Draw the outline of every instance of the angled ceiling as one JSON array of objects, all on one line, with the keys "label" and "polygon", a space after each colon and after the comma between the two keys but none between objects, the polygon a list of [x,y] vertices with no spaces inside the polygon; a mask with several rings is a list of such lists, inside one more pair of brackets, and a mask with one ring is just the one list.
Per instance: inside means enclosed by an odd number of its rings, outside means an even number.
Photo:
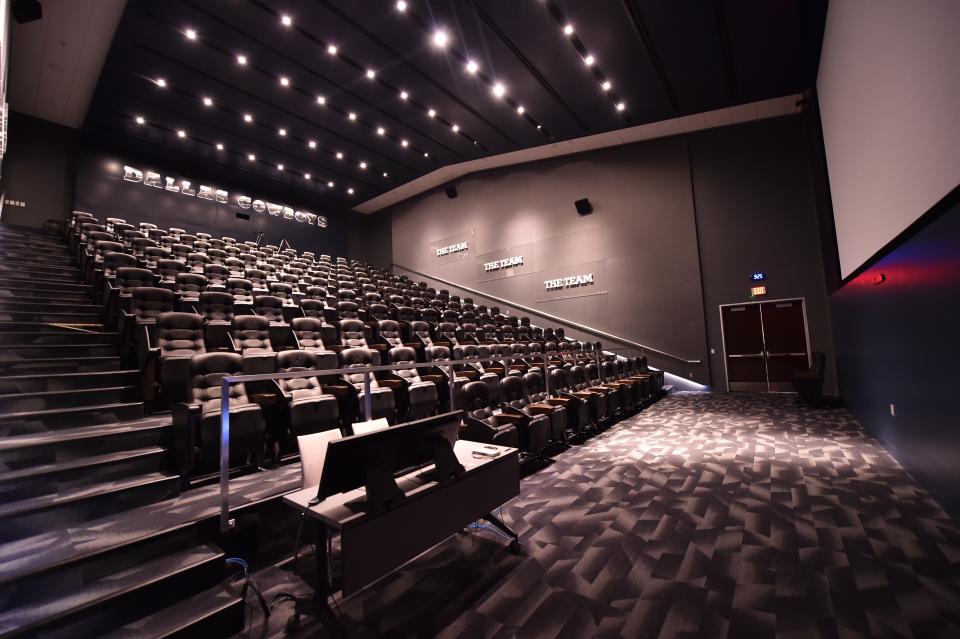
[{"label": "angled ceiling", "polygon": [[[719,0],[691,3],[627,0],[448,0],[443,2],[350,0],[164,0],[130,0],[121,21],[83,128],[88,139],[150,146],[155,154],[193,158],[309,193],[323,205],[352,207],[448,165],[803,91],[814,86],[826,0]],[[443,32],[446,46],[438,46],[437,32]]]}]

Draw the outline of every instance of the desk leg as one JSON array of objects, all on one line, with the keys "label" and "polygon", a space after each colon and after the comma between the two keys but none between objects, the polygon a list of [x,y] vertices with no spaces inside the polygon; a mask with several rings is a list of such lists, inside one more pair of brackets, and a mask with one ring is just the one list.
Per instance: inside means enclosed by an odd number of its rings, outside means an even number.
[{"label": "desk leg", "polygon": [[317,606],[318,618],[322,625],[329,631],[332,636],[346,639],[346,634],[340,624],[329,605],[329,598],[331,594],[331,589],[328,577],[329,572],[328,541],[328,527],[319,521],[314,521],[315,527],[315,549],[316,571],[315,598]]},{"label": "desk leg", "polygon": [[494,526],[499,529],[507,535],[512,538],[509,546],[511,551],[518,553],[522,551],[522,547],[519,541],[518,535],[507,526],[501,519],[491,512],[483,516],[483,519],[487,521]]}]

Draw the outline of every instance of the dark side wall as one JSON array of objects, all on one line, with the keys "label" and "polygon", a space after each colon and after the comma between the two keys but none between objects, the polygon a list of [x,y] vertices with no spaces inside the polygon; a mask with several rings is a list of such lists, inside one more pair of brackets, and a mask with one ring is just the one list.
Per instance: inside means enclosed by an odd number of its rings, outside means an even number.
[{"label": "dark side wall", "polygon": [[[191,167],[180,168],[173,162],[164,162],[123,151],[88,145],[78,154],[75,209],[92,212],[100,218],[119,217],[135,224],[140,221],[155,223],[162,227],[180,227],[192,232],[206,232],[218,237],[224,235],[235,237],[238,241],[255,240],[257,233],[263,231],[265,243],[277,244],[283,237],[297,250],[346,257],[348,250],[348,225],[345,212],[318,209],[319,203],[297,191],[280,189],[252,182],[241,175],[234,176],[235,181]],[[204,184],[228,191],[230,200],[225,204],[150,187],[123,179],[124,164],[145,171],[155,171],[164,176],[190,180],[195,189]],[[236,196],[242,194],[326,216],[328,221],[326,229],[247,208],[243,209],[236,205]],[[249,220],[238,217],[237,213],[249,215]]]},{"label": "dark side wall", "polygon": [[2,222],[8,224],[41,227],[47,219],[61,220],[67,217],[73,207],[77,142],[77,132],[73,129],[18,113],[11,112],[8,128],[8,144],[2,168],[2,184],[4,199],[25,202],[23,207],[4,204]]},{"label": "dark side wall", "polygon": [[960,193],[955,193],[953,205],[830,297],[841,393],[850,411],[884,441],[898,460],[955,516],[960,516],[960,488],[955,477],[960,459],[960,414],[956,402],[957,362],[960,355],[960,207]]},{"label": "dark side wall", "polygon": [[[803,297],[807,302],[812,348],[832,354],[815,200],[809,165],[806,114],[722,128],[491,171],[456,180],[458,198],[449,199],[441,188],[391,207],[393,260],[403,267],[442,278],[703,363],[699,366],[651,356],[653,363],[683,377],[725,389],[718,305],[749,301],[750,273],[760,270],[768,273],[769,299]],[[596,283],[566,297],[544,291],[544,280],[592,271]],[[523,254],[524,267],[492,276],[483,270],[483,262]],[[435,249],[467,240],[469,250],[437,258]],[[595,206],[592,215],[579,216],[572,203],[586,196]],[[826,390],[836,391],[832,373]]]}]

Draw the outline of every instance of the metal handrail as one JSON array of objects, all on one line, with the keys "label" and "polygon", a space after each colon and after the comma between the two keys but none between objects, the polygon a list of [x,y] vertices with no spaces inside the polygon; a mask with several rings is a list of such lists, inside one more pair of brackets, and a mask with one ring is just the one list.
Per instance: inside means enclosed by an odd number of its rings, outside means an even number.
[{"label": "metal handrail", "polygon": [[649,351],[673,360],[688,364],[702,364],[700,359],[688,359],[681,356],[658,349],[582,324],[530,307],[515,302],[507,299],[429,274],[424,273],[393,262],[391,266],[414,274],[440,282],[448,286],[455,287],[468,292],[523,311],[527,313],[534,314],[552,321],[564,324],[572,328],[597,335],[603,338],[627,345],[642,351]]},{"label": "metal handrail", "polygon": [[[410,362],[372,366],[358,366],[333,369],[311,370],[281,373],[245,374],[224,376],[221,381],[221,424],[219,462],[220,531],[225,533],[232,528],[234,524],[229,515],[229,481],[230,397],[229,388],[231,384],[258,381],[320,377],[346,373],[355,374],[364,373],[364,414],[369,418],[372,412],[370,388],[370,374],[381,371],[400,370],[431,367],[448,368],[449,380],[450,406],[452,410],[455,403],[455,365],[489,362],[503,362],[506,369],[506,359],[522,359],[522,357],[497,357],[491,356],[431,362]],[[554,351],[527,355],[531,358],[539,358],[543,361],[533,363],[544,368],[544,391],[550,396],[548,368],[550,364],[547,357],[570,355],[586,356],[599,362],[602,351]]]}]

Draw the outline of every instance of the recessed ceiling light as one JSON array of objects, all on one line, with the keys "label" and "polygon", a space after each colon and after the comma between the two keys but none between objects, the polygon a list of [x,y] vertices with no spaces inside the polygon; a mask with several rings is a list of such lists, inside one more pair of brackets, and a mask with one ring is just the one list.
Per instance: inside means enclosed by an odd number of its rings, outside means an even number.
[{"label": "recessed ceiling light", "polygon": [[377,134],[382,136],[385,135],[385,129],[382,127],[378,127],[377,130]]},{"label": "recessed ceiling light", "polygon": [[216,145],[216,149],[219,151],[221,151],[224,149],[224,145],[221,143],[217,143]]},{"label": "recessed ceiling light", "polygon": [[247,58],[246,56],[242,54],[238,54],[236,58],[237,63],[241,65],[246,65],[247,63]]},{"label": "recessed ceiling light", "polygon": [[428,158],[429,158],[429,154],[428,152],[424,152],[423,157]]},{"label": "recessed ceiling light", "polygon": [[333,188],[335,185],[336,184],[332,181],[328,181],[327,183],[327,187],[329,188]]},{"label": "recessed ceiling light", "polygon": [[287,132],[285,128],[282,128],[278,129],[278,134],[281,136],[286,136],[287,134]]},{"label": "recessed ceiling light", "polygon": [[589,54],[583,60],[585,65],[590,66],[594,64],[595,60],[593,56]]},{"label": "recessed ceiling light", "polygon": [[448,34],[442,30],[438,30],[434,32],[432,39],[434,46],[441,48],[445,47],[447,44],[449,39]]},{"label": "recessed ceiling light", "polygon": [[348,188],[347,191],[348,194],[354,194],[354,189],[352,188]]},{"label": "recessed ceiling light", "polygon": [[382,176],[385,178],[389,177],[389,176],[388,172],[383,172]]},{"label": "recessed ceiling light", "polygon": [[281,16],[281,23],[285,26],[289,27],[292,23],[292,18],[288,15],[285,14]]},{"label": "recessed ceiling light", "polygon": [[197,32],[193,29],[192,28],[188,28],[185,32],[185,36],[190,40],[196,40],[197,36]]},{"label": "recessed ceiling light", "polygon": [[161,78],[157,78],[154,83],[159,87],[163,88],[166,87],[166,83],[165,79]]},{"label": "recessed ceiling light", "polygon": [[376,72],[372,69],[367,69],[365,74],[368,79],[374,79],[376,75]]},{"label": "recessed ceiling light", "polygon": [[338,51],[338,49],[336,45],[330,44],[327,48],[327,52],[331,55],[336,55]]},{"label": "recessed ceiling light", "polygon": [[535,127],[539,130],[542,129],[542,125],[539,124]]},{"label": "recessed ceiling light", "polygon": [[318,95],[316,99],[317,103],[321,105],[323,105],[327,102],[325,96],[319,95]]},{"label": "recessed ceiling light", "polygon": [[401,146],[403,147],[407,147],[409,143],[408,142],[406,139],[402,139],[404,140],[401,140]]},{"label": "recessed ceiling light", "polygon": [[349,114],[348,112],[348,119],[352,121],[355,121],[357,118],[356,114],[354,112],[350,112]]},{"label": "recessed ceiling light", "polygon": [[432,108],[428,110],[428,116],[432,118],[436,116],[436,111]]},{"label": "recessed ceiling light", "polygon": [[289,78],[285,76],[280,76],[279,81],[280,84],[285,87],[289,86],[290,82]]},{"label": "recessed ceiling light", "polygon": [[408,3],[403,0],[398,0],[397,4],[396,2],[396,7],[398,11],[403,12],[407,9],[407,4]]},{"label": "recessed ceiling light", "polygon": [[243,115],[243,117],[244,121],[249,123],[253,121],[253,116],[248,113]]},{"label": "recessed ceiling light", "polygon": [[186,135],[186,131],[181,129],[177,131],[177,136],[181,138],[185,138],[187,134]]},{"label": "recessed ceiling light", "polygon": [[501,97],[505,94],[506,90],[503,84],[498,82],[493,86],[492,90],[493,94],[497,97]]},{"label": "recessed ceiling light", "polygon": [[247,159],[252,162],[255,161],[256,161],[256,156],[253,154],[248,154]]},{"label": "recessed ceiling light", "polygon": [[478,71],[479,67],[476,61],[472,60],[467,61],[466,69],[468,73],[474,74]]},{"label": "recessed ceiling light", "polygon": [[522,115],[525,112],[525,108],[521,105],[519,105],[516,110],[518,114]]},{"label": "recessed ceiling light", "polygon": [[451,128],[454,133],[459,132],[460,127],[459,126],[458,124],[453,124]]},{"label": "recessed ceiling light", "polygon": [[309,140],[308,143],[308,147],[312,149],[316,148],[316,141],[313,140]]},{"label": "recessed ceiling light", "polygon": [[569,36],[573,34],[574,30],[573,25],[571,24],[566,24],[563,29],[564,34]]},{"label": "recessed ceiling light", "polygon": [[144,118],[141,116],[137,116],[135,119],[136,123],[140,125],[146,124],[145,123],[145,118]]},{"label": "recessed ceiling light", "polygon": [[280,171],[283,171],[285,167],[284,166],[282,163],[277,165],[277,169]]},{"label": "recessed ceiling light", "polygon": [[367,167],[367,163],[365,162],[360,162],[359,165],[360,168],[365,170]]},{"label": "recessed ceiling light", "polygon": [[341,152],[337,152],[336,155],[336,157],[338,160],[343,159],[343,153]]},{"label": "recessed ceiling light", "polygon": [[619,102],[616,106],[617,111],[624,111],[625,109],[625,103],[623,102]]},{"label": "recessed ceiling light", "polygon": [[612,87],[612,83],[608,80],[607,80],[603,82],[601,86],[604,91],[609,91]]},{"label": "recessed ceiling light", "polygon": [[212,106],[213,104],[213,100],[209,97],[204,97],[203,100],[203,104],[208,107]]},{"label": "recessed ceiling light", "polygon": [[311,174],[309,173],[304,174],[304,180],[310,180],[311,178]]}]

